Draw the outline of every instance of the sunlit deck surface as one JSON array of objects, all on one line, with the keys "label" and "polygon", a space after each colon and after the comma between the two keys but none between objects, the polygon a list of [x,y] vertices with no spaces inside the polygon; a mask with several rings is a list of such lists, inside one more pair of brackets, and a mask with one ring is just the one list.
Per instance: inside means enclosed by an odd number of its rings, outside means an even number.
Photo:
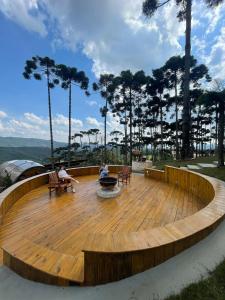
[{"label": "sunlit deck surface", "polygon": [[93,245],[98,242],[90,237],[98,234],[136,232],[166,225],[193,214],[204,207],[204,203],[194,195],[173,185],[147,178],[142,175],[132,174],[130,184],[124,186],[121,195],[112,199],[102,199],[97,197],[96,191],[99,187],[97,175],[75,177],[81,182],[77,185],[76,194],[69,191],[57,196],[54,192],[49,198],[48,186],[44,185],[29,192],[15,203],[5,216],[1,232],[0,242],[4,249],[14,253],[18,259],[34,266],[38,269],[48,273],[55,272],[74,282],[83,282],[83,272],[84,256],[82,251],[88,245]]}]

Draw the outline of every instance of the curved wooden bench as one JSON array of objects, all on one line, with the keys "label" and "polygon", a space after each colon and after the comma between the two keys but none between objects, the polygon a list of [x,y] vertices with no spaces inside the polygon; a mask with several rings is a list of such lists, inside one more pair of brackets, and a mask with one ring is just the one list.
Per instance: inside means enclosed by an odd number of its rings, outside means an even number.
[{"label": "curved wooden bench", "polygon": [[122,279],[155,266],[174,256],[184,250],[193,245],[205,237],[216,228],[217,225],[224,219],[225,211],[225,190],[224,183],[218,180],[192,172],[171,167],[166,167],[165,171],[161,171],[150,169],[145,169],[145,176],[170,183],[178,186],[184,189],[191,189],[192,193],[198,196],[200,199],[205,201],[205,208],[190,216],[183,219],[167,225],[140,232],[135,232],[123,234],[110,234],[102,236],[98,234],[94,238],[94,244],[90,242],[84,250],[84,280],[86,284],[99,284]]},{"label": "curved wooden bench", "polygon": [[74,283],[81,284],[84,280],[84,276],[83,272],[84,268],[84,256],[82,252],[74,256],[60,253],[34,243],[27,239],[19,237],[17,244],[16,237],[12,243],[4,243],[4,259],[3,261],[5,265],[10,267],[10,268],[24,277],[36,281],[41,281],[49,284],[62,285],[69,285]]},{"label": "curved wooden bench", "polygon": [[[4,263],[18,273],[27,278],[43,282],[64,285],[75,283],[90,285],[104,283],[121,279],[143,271],[159,264],[196,243],[213,231],[220,222],[224,219],[225,211],[225,190],[224,183],[218,180],[192,172],[167,166],[164,172],[151,169],[145,169],[145,176],[151,178],[164,181],[190,191],[205,203],[205,207],[194,214],[173,223],[168,224],[163,227],[159,227],[143,231],[134,232],[99,234],[92,234],[85,238],[85,246],[82,253],[77,253],[73,256],[60,253],[35,244],[23,237],[23,244],[22,248],[17,249],[14,242],[13,244],[4,244],[3,249]],[[47,183],[48,174],[44,174],[29,179],[15,185],[3,193],[0,200],[1,213],[2,217],[14,203],[30,190]],[[98,167],[89,167],[85,168],[70,169],[70,173],[75,176],[98,174]],[[117,173],[122,166],[112,166],[109,171]],[[73,266],[77,273],[71,273],[70,266]]]},{"label": "curved wooden bench", "polygon": [[[13,237],[13,241],[4,241],[4,236],[0,235],[0,246],[3,253],[3,263],[17,273],[26,278],[29,279],[50,284],[61,285],[82,284],[84,280],[84,256],[83,252],[79,252],[74,255],[70,255],[58,252],[39,245],[29,240],[23,236],[19,236]],[[15,184],[2,193],[0,195],[0,224],[2,224],[4,217],[11,207],[23,196],[30,191],[48,183],[49,177],[49,173],[46,173],[29,178]],[[73,176],[95,175],[99,173],[99,167],[95,166],[91,167],[86,167],[70,169],[69,173]],[[109,171],[113,173],[119,172],[123,166],[109,166]]]}]

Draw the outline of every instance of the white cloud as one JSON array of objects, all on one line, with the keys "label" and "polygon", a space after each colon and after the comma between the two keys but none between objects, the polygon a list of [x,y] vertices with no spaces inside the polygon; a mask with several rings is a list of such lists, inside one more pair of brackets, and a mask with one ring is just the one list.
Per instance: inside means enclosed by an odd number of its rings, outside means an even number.
[{"label": "white cloud", "polygon": [[4,111],[0,111],[0,118],[4,118],[8,116],[7,115]]},{"label": "white cloud", "polygon": [[96,101],[92,100],[88,101],[86,101],[87,104],[92,107],[93,106],[99,105],[98,104]]},{"label": "white cloud", "polygon": [[[50,135],[49,130],[49,122],[48,118],[44,118],[35,114],[31,112],[25,112],[21,117],[7,118],[2,118],[0,121],[0,136],[10,136],[25,137],[40,138],[49,140]],[[54,140],[59,141],[67,142],[68,138],[68,118],[61,114],[53,115],[53,134]],[[103,137],[103,123],[95,118],[90,116],[85,119],[85,124],[80,120],[72,118],[72,134],[76,133],[80,131],[85,131],[91,128],[96,128],[100,129],[101,134]],[[119,122],[119,117],[114,117],[112,113],[108,111],[107,118],[107,141],[111,140],[110,132],[114,130],[124,131],[123,127]],[[83,140],[87,142],[88,141],[87,136],[84,136]]]},{"label": "white cloud", "polygon": [[[53,123],[57,125],[69,126],[69,122],[68,117],[65,116],[61,114],[57,114],[56,117],[53,118]],[[83,126],[83,122],[82,121],[77,119],[71,118],[71,124],[78,127],[82,127]]]},{"label": "white cloud", "polygon": [[208,8],[204,0],[200,0],[198,1],[193,1],[193,27],[199,27],[203,29],[205,34],[208,35],[214,32],[217,27],[219,23],[223,18],[225,10],[225,5],[224,3],[213,8]]},{"label": "white cloud", "polygon": [[214,44],[213,45],[209,54],[210,55],[206,55],[205,58],[206,63],[209,67],[215,79],[219,79],[224,80],[225,76],[225,68],[224,64],[225,60],[225,27],[222,27],[219,36],[217,36],[217,37]]},{"label": "white cloud", "polygon": [[[179,23],[176,17],[176,9],[174,1],[165,8],[162,8],[152,19],[148,21],[143,17],[141,12],[142,0],[135,0],[131,1],[123,0],[109,0],[105,1],[99,0],[92,1],[86,0],[78,1],[68,0],[64,0],[62,5],[61,1],[49,0],[16,0],[12,1],[0,0],[1,9],[4,14],[29,30],[37,31],[42,35],[46,34],[46,24],[48,24],[48,29],[54,35],[54,39],[53,43],[55,47],[61,46],[66,47],[72,50],[81,49],[85,55],[91,59],[93,63],[93,70],[96,75],[106,72],[118,73],[124,69],[130,69],[133,71],[143,69],[148,72],[153,68],[159,67],[167,58],[182,51],[179,39],[184,33],[184,23]],[[48,22],[46,22],[46,14],[48,17]]]},{"label": "white cloud", "polygon": [[36,129],[34,130],[38,129],[38,126],[30,124],[26,122],[14,119],[12,119],[11,121],[10,119],[10,124],[14,127],[18,128],[18,130],[22,129],[26,129],[30,130],[31,129]]},{"label": "white cloud", "polygon": [[[42,117],[38,116],[33,113],[27,112],[28,113],[24,113],[24,115],[25,119],[33,124],[43,125],[47,125],[49,124],[49,120],[47,117],[46,119]],[[54,125],[61,126],[68,126],[69,124],[69,122],[68,117],[61,114],[56,114],[56,116],[53,116],[52,120]],[[71,118],[71,124],[74,126],[81,127],[83,126],[83,122],[81,120],[73,118]]]},{"label": "white cloud", "polygon": [[33,31],[38,33],[42,36],[46,36],[47,34],[47,30],[44,24],[45,18],[45,16],[39,11],[38,0],[18,0],[12,1],[4,0],[0,0],[0,9],[5,16],[10,19],[26,28],[29,31]]},{"label": "white cloud", "polygon": [[91,126],[95,126],[99,128],[100,127],[104,124],[103,123],[98,121],[96,118],[91,117],[87,117],[86,119],[86,123]]},{"label": "white cloud", "polygon": [[112,112],[108,112],[107,117],[107,121],[108,131],[110,132],[115,130],[122,131],[123,133],[124,129],[124,126],[120,124],[120,120],[119,116],[114,116]]},{"label": "white cloud", "polygon": [[42,118],[38,116],[33,113],[27,112],[28,113],[24,113],[24,115],[25,119],[26,119],[32,123],[41,125],[45,125],[48,124],[48,120]]},{"label": "white cloud", "polygon": [[[169,57],[183,53],[183,46],[180,38],[184,36],[185,29],[184,22],[179,23],[176,17],[177,11],[175,0],[160,9],[150,21],[141,15],[141,8],[143,0],[135,0],[131,1],[123,0],[109,0],[105,1],[99,0],[84,0],[80,1],[68,0],[64,0],[62,5],[61,1],[49,0],[16,0],[12,1],[0,0],[0,9],[5,15],[27,29],[38,33],[43,36],[49,31],[54,37],[52,43],[56,47],[66,47],[73,51],[80,49],[86,56],[92,60],[93,64],[92,68],[96,75],[107,72],[118,73],[124,69],[130,69],[134,71],[142,69],[148,73],[153,69],[161,66]],[[207,51],[213,44],[213,40],[216,36],[218,31],[218,26],[223,27],[224,23],[225,3],[215,8],[210,9],[206,5],[204,0],[193,1],[193,53],[197,54],[200,62],[206,62]],[[217,53],[224,51],[217,43]],[[214,61],[214,64],[221,68],[221,61]],[[89,101],[89,106],[94,106],[96,101]],[[210,55],[213,55],[212,50]]]},{"label": "white cloud", "polygon": [[[49,118],[44,118],[35,114],[31,112],[25,112],[22,117],[6,118],[0,120],[0,136],[12,136],[40,138],[47,139],[49,140],[50,133],[49,132]],[[67,142],[68,138],[68,118],[62,114],[53,115],[53,132],[54,140],[62,141]],[[72,134],[79,131],[83,129],[83,122],[80,120],[72,118]]]},{"label": "white cloud", "polygon": [[[4,0],[0,0],[0,9],[6,16],[24,27],[28,30],[37,32],[44,37],[49,30],[54,37],[53,43],[55,47],[66,47],[72,50],[81,49],[85,55],[89,57],[93,62],[93,70],[96,75],[106,72],[118,73],[123,69],[130,69],[134,71],[142,69],[149,73],[152,68],[160,67],[170,56],[180,54],[182,50],[180,38],[185,34],[184,22],[179,23],[176,17],[177,9],[174,1],[159,10],[151,20],[146,20],[141,13],[141,8],[143,0],[135,0],[131,1],[123,0],[95,0],[91,1],[87,0],[78,1],[70,0],[64,0],[62,5],[61,1],[49,0],[16,0],[12,1]],[[210,47],[210,41],[205,42],[208,37],[212,40],[211,35],[215,32],[218,26],[224,27],[223,17],[225,12],[225,3],[215,8],[211,9],[207,7],[204,0],[193,1],[193,36],[197,35],[197,39],[193,40],[193,48],[195,48],[201,62],[204,61],[207,52],[205,48]],[[214,63],[220,65],[220,61]]]}]

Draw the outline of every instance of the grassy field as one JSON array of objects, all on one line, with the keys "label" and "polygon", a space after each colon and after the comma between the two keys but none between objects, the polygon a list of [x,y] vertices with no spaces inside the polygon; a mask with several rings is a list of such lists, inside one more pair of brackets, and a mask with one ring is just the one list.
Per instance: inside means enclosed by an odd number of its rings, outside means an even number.
[{"label": "grassy field", "polygon": [[[215,161],[217,161],[217,158],[212,156],[213,157],[201,157],[201,158],[184,161],[177,161],[173,160],[155,162],[154,165],[157,169],[163,170],[165,166],[166,165],[170,165],[176,167],[184,167],[190,164],[205,163],[212,163]],[[216,167],[216,164],[215,167],[216,168],[204,168],[197,170],[193,170],[196,172],[197,172],[213,177],[217,178],[221,180],[225,181],[225,167],[219,168]]]},{"label": "grassy field", "polygon": [[158,161],[154,163],[154,166],[158,169],[164,169],[165,164],[166,165],[169,165],[177,167],[184,167],[190,164],[205,163],[214,163],[212,162],[217,161],[217,158],[215,156],[212,156],[208,157],[200,157],[196,159],[187,160],[183,161],[179,160],[174,160]]},{"label": "grassy field", "polygon": [[165,300],[224,300],[225,298],[225,261],[218,265],[217,267],[214,271],[210,273],[208,278],[204,279],[197,283],[194,283],[185,288],[185,289],[178,295],[171,296]]},{"label": "grassy field", "polygon": [[225,181],[225,167],[217,168],[217,167],[215,168],[205,168],[198,170],[196,170],[197,172],[213,177],[217,178],[221,180]]},{"label": "grassy field", "polygon": [[[208,278],[202,280],[196,283],[190,285],[183,289],[181,293],[177,295],[172,295],[165,300],[225,300],[225,260],[219,264],[213,272],[209,272]],[[156,169],[164,169],[164,165],[171,165],[177,167],[183,167],[188,164],[207,163],[211,163],[217,160],[215,157],[205,157],[201,158],[195,159],[188,161],[164,161],[155,163]],[[197,172],[220,179],[221,180],[225,181],[225,167],[221,168],[214,167],[216,168],[203,168],[199,170],[194,170]]]}]

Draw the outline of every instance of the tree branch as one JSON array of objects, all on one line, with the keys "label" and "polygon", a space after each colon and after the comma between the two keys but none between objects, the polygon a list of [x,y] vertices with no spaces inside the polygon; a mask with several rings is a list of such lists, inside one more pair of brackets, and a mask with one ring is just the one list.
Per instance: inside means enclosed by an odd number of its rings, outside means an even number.
[{"label": "tree branch", "polygon": [[159,8],[165,5],[166,4],[172,0],[167,0],[165,1],[164,2],[159,4],[157,7],[158,8]]}]

